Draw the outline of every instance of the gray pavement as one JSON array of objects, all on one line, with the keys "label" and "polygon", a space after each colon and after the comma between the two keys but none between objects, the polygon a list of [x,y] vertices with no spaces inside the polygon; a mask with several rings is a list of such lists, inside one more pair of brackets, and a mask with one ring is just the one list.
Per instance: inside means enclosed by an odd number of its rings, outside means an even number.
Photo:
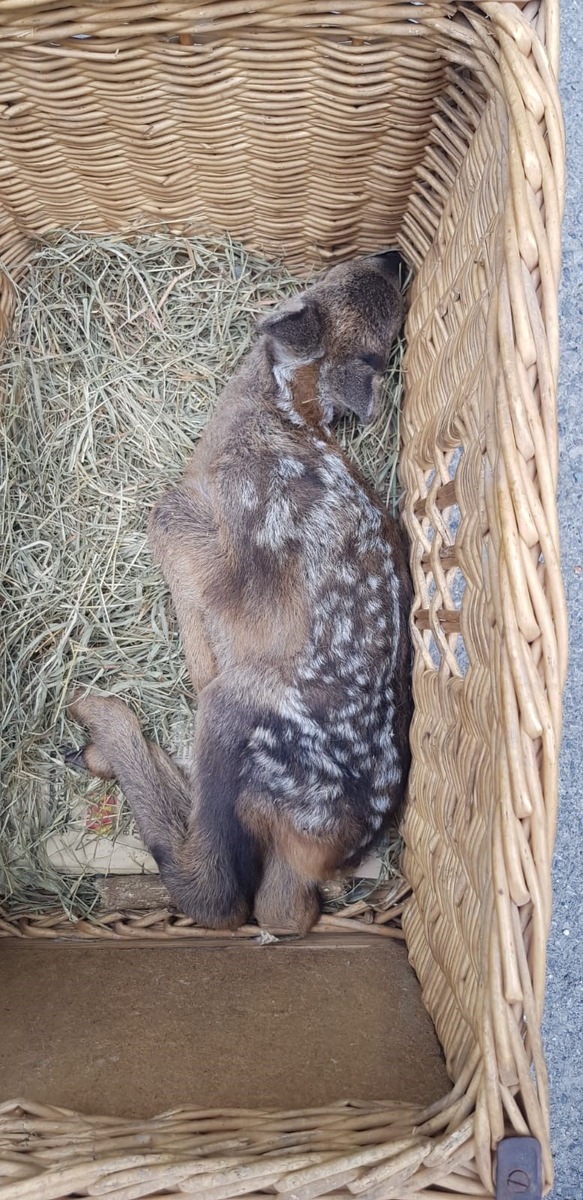
[{"label": "gray pavement", "polygon": [[563,570],[570,613],[570,667],[565,697],[559,821],[554,866],[554,915],[548,961],[548,980],[545,1019],[545,1047],[550,1076],[553,1138],[556,1176],[552,1200],[579,1200],[583,1195],[583,811],[581,799],[583,788],[583,679],[582,675],[583,645],[583,413],[583,5],[580,0],[561,0],[562,49],[561,54],[561,89],[567,132],[567,201],[564,226],[564,252],[560,306],[561,328],[561,369],[559,399],[560,468],[559,491]]}]

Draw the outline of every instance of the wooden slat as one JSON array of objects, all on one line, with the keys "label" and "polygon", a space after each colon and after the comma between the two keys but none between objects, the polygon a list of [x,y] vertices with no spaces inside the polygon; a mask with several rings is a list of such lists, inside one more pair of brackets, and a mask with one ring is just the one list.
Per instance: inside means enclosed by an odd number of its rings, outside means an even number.
[{"label": "wooden slat", "polygon": [[[444,570],[452,569],[458,565],[457,555],[455,546],[445,547],[439,552],[439,562]],[[430,553],[425,553],[421,559],[421,563],[425,566],[430,565],[431,561]]]},{"label": "wooden slat", "polygon": [[[434,620],[436,617],[440,625],[446,635],[457,633],[461,632],[460,613],[456,610],[448,610],[442,609],[436,611],[433,615]],[[423,630],[431,629],[430,613],[430,609],[420,609],[415,613],[414,618],[415,623],[418,629]]]},{"label": "wooden slat", "polygon": [[[446,484],[439,488],[433,501],[434,505],[441,510],[449,507],[456,503],[455,480],[451,480]],[[426,513],[426,498],[418,500],[414,506],[414,512],[416,516],[423,517]]]}]

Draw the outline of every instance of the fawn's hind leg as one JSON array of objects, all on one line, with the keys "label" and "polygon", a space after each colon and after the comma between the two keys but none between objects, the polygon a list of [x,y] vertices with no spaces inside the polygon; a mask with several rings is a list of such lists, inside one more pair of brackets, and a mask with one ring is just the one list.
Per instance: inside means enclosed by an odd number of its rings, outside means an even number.
[{"label": "fawn's hind leg", "polygon": [[265,864],[262,880],[255,899],[254,914],[261,928],[276,933],[294,933],[298,935],[305,935],[318,919],[321,911],[321,898],[316,885],[313,880],[301,876],[285,860],[272,852]]},{"label": "fawn's hind leg", "polygon": [[256,839],[238,820],[234,806],[240,784],[241,752],[248,734],[248,714],[233,703],[220,678],[206,688],[200,698],[195,737],[195,763],[187,778],[162,750],[146,742],[135,716],[120,699],[89,696],[75,699],[70,713],[90,730],[90,743],[76,756],[78,761],[108,778],[117,778],[131,808],[142,839],[158,865],[163,880],[175,905],[202,925],[214,928],[236,928],[248,919],[261,875],[261,855]]},{"label": "fawn's hind leg", "polygon": [[335,831],[306,833],[298,830],[277,798],[250,783],[240,797],[238,808],[241,819],[247,828],[254,832],[265,849],[263,877],[256,894],[254,912],[260,925],[270,931],[286,931],[304,935],[315,924],[321,912],[322,900],[318,884],[331,879],[341,865],[344,856],[344,843],[350,831],[341,823]]},{"label": "fawn's hind leg", "polygon": [[143,735],[136,716],[120,698],[77,694],[68,708],[71,716],[89,730],[90,740],[82,749],[65,753],[65,761],[72,767],[83,768],[104,779],[117,779],[130,806],[143,841],[156,859],[156,847],[165,845],[169,838],[184,838],[192,806],[192,794],[188,779],[168,755],[158,746],[147,741]]}]

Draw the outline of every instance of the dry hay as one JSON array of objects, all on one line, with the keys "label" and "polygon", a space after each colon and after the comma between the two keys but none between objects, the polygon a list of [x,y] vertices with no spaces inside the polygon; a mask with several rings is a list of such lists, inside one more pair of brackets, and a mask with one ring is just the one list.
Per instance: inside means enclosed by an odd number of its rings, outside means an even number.
[{"label": "dry hay", "polygon": [[[71,914],[89,913],[97,900],[88,867],[75,876],[61,873],[49,859],[46,848],[80,824],[131,842],[131,822],[127,809],[109,785],[79,776],[63,768],[61,747],[80,743],[81,731],[67,720],[65,706],[74,683],[124,696],[137,712],[147,734],[177,753],[191,740],[192,700],[167,590],[148,553],[145,530],[149,508],[161,491],[180,475],[223,386],[250,343],[257,315],[297,289],[300,281],[229,240],[204,240],[159,234],[126,240],[67,233],[39,246],[21,283],[13,329],[0,363],[0,388],[3,392],[0,494],[2,604],[5,634],[0,686],[3,797],[0,812],[0,890],[12,909],[44,910],[59,902]],[[337,430],[342,442],[392,507],[396,501],[402,344],[395,347],[378,420],[366,430],[346,418]]]}]

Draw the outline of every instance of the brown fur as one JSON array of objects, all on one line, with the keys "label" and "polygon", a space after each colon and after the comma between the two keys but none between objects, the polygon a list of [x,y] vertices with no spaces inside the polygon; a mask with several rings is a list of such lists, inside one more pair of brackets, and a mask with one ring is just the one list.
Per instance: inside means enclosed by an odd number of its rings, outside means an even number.
[{"label": "brown fur", "polygon": [[319,912],[317,882],[356,863],[382,833],[403,792],[408,763],[407,727],[410,709],[407,613],[411,588],[401,532],[339,448],[329,429],[333,415],[351,408],[365,422],[374,416],[380,377],[403,314],[392,263],[380,255],[332,269],[317,286],[281,306],[262,322],[259,341],[227,387],[181,482],[157,503],[150,519],[150,544],[169,584],[177,614],[190,678],[199,698],[192,771],[184,774],[160,748],[146,742],[131,711],[117,698],[76,697],[71,713],[89,729],[90,743],[68,761],[120,782],[141,832],[177,905],[204,925],[233,928],[254,913],[263,926],[305,932]]},{"label": "brown fur", "polygon": [[319,361],[298,367],[291,382],[291,389],[294,407],[312,428],[321,429],[321,421],[322,417],[320,405],[318,399],[318,389],[321,365]]},{"label": "brown fur", "polygon": [[254,913],[260,927],[276,932],[305,935],[320,915],[320,903],[319,894],[314,885],[312,877],[306,877],[303,872],[294,870],[287,859],[275,853],[267,854],[264,864],[262,879],[255,897]]}]

